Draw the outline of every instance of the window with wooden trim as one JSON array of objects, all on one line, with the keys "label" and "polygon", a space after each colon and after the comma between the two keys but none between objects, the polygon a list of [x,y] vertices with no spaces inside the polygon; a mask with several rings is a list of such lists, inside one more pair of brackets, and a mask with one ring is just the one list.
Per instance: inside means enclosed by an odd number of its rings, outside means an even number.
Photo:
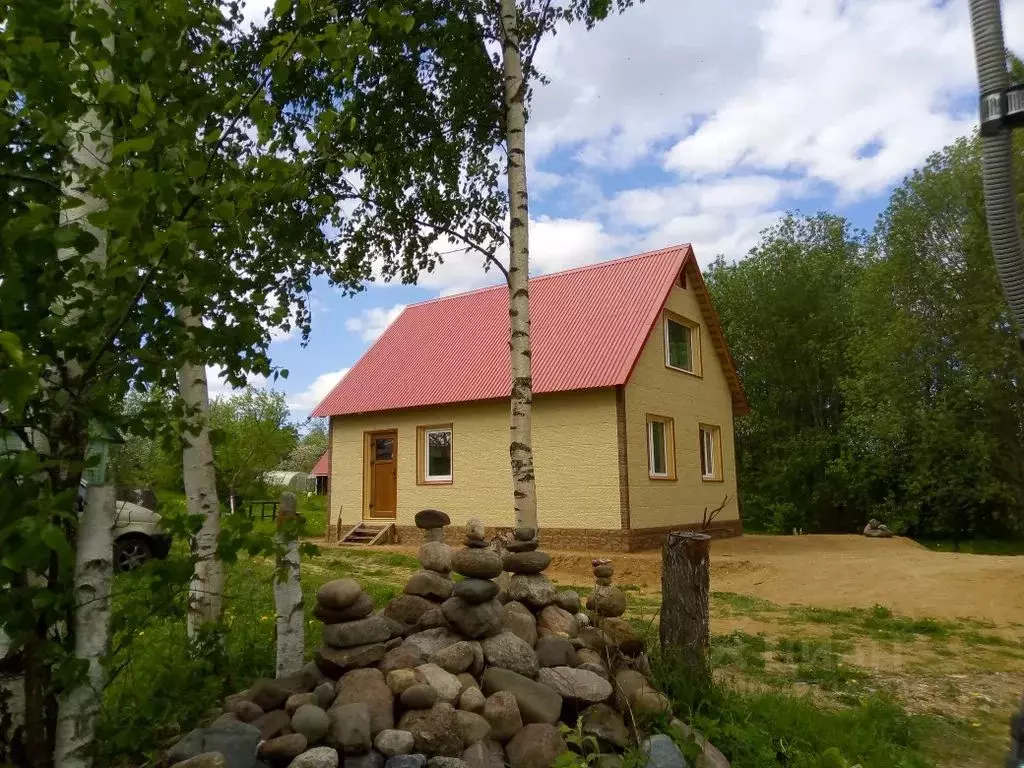
[{"label": "window with wooden trim", "polygon": [[722,470],[721,461],[722,457],[721,446],[721,430],[718,426],[702,424],[699,428],[699,447],[702,479],[710,481],[722,481]]},{"label": "window with wooden trim", "polygon": [[453,480],[453,429],[450,423],[440,425],[417,427],[417,483],[422,484],[450,484]]},{"label": "window with wooden trim", "polygon": [[650,479],[667,480],[676,480],[674,438],[674,424],[672,418],[652,415],[647,415],[647,431],[649,474]]},{"label": "window with wooden trim", "polygon": [[664,330],[665,364],[669,368],[700,375],[699,326],[677,315],[665,313],[663,326]]}]

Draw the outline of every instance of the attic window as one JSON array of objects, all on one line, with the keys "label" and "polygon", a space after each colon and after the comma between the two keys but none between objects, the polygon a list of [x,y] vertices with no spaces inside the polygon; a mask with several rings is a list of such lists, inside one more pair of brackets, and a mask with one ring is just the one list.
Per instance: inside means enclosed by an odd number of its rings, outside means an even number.
[{"label": "attic window", "polygon": [[673,369],[695,374],[699,374],[699,326],[676,315],[665,314],[664,323],[665,366]]}]

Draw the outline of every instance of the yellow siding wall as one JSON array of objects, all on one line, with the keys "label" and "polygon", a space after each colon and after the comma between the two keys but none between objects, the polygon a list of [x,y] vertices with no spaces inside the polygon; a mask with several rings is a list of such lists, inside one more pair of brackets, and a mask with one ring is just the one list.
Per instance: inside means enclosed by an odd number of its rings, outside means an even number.
[{"label": "yellow siding wall", "polygon": [[[701,377],[667,368],[665,364],[663,320],[660,316],[625,387],[626,425],[631,529],[652,528],[700,522],[704,508],[715,509],[727,493],[730,501],[716,519],[729,520],[738,518],[732,403],[730,391],[721,362],[715,351],[690,280],[686,289],[674,286],[665,306],[673,312],[700,325]],[[649,478],[646,414],[670,417],[674,420],[676,480],[653,480]],[[721,427],[723,482],[705,481],[701,478],[698,428],[701,423]]]},{"label": "yellow siding wall", "polygon": [[[398,429],[397,525],[413,525],[414,513],[424,508],[437,508],[448,512],[454,525],[479,516],[489,525],[510,526],[514,523],[509,462],[508,402],[491,401],[333,418],[330,519],[333,526],[341,513],[343,528],[362,520],[363,450],[364,431]],[[617,438],[615,392],[611,389],[535,396],[533,428],[535,463],[538,482],[539,525],[562,528],[620,528]],[[416,485],[416,427],[450,422],[453,426],[453,483],[449,485]]]}]

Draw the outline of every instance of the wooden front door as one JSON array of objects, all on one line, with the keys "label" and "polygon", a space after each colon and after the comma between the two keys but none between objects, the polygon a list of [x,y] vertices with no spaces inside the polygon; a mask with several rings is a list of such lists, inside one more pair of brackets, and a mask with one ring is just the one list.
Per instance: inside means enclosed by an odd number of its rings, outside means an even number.
[{"label": "wooden front door", "polygon": [[397,431],[370,434],[369,445],[370,497],[368,508],[368,518],[383,518],[395,519],[397,503]]}]

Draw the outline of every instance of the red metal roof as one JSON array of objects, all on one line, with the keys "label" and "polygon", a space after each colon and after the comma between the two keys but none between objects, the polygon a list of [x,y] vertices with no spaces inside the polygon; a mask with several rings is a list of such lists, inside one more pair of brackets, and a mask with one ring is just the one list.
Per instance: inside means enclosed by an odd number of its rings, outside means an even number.
[{"label": "red metal roof", "polygon": [[[501,285],[408,306],[314,410],[313,417],[350,414],[508,397],[510,393],[508,287]],[[624,385],[674,281],[688,258],[696,263],[688,243],[652,252],[530,279],[530,304],[534,393],[545,393]]]},{"label": "red metal roof", "polygon": [[329,474],[328,463],[328,452],[325,451],[316,463],[310,474],[314,476],[326,476]]}]

